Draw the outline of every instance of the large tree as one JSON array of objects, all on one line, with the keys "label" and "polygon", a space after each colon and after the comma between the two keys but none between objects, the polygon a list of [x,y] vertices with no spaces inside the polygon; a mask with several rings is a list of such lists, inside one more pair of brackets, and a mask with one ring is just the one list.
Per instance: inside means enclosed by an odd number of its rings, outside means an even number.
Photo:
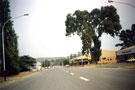
[{"label": "large tree", "polygon": [[64,66],[69,64],[69,59],[65,59],[62,61]]},{"label": "large tree", "polygon": [[[2,27],[7,20],[9,20],[9,22],[5,25],[4,30],[4,37],[5,41],[4,39],[5,49],[5,56],[6,62],[5,60],[6,66],[6,75],[9,75],[18,74],[20,70],[19,66],[19,62],[18,49],[18,44],[17,40],[18,38],[13,27],[13,22],[10,20],[8,19],[11,19],[10,12],[10,8],[9,1],[7,0],[0,0],[0,43],[2,43],[2,37],[1,39],[2,35],[1,37],[2,33]],[[0,60],[2,60],[2,44],[0,44]]]},{"label": "large tree", "polygon": [[[119,31],[121,28],[119,17],[119,16],[115,7],[111,6],[104,6],[106,7],[101,7],[101,9],[94,9],[90,12],[86,11],[87,10],[83,11],[77,10],[73,13],[75,14],[68,14],[66,20],[66,36],[70,36],[72,34],[74,35],[76,32],[78,36],[79,35],[82,41],[83,46],[82,47],[82,53],[85,54],[91,53],[92,59],[91,61],[97,63],[98,60],[101,55],[101,48],[100,50],[101,44],[100,38],[104,32],[112,36],[113,38],[116,35],[118,35]],[[93,42],[93,47],[92,45]]]},{"label": "large tree", "polygon": [[51,63],[50,62],[49,60],[44,60],[46,61],[42,62],[42,67],[49,67]]},{"label": "large tree", "polygon": [[135,24],[132,24],[131,31],[130,29],[122,30],[119,36],[121,42],[122,40],[122,43],[119,43],[115,45],[117,46],[121,46],[122,48],[121,49],[129,47],[135,45]]},{"label": "large tree", "polygon": [[31,57],[27,55],[23,55],[25,56],[21,56],[19,62],[20,67],[21,71],[27,71],[31,69],[31,66],[32,68],[35,64],[36,63],[36,59]]}]

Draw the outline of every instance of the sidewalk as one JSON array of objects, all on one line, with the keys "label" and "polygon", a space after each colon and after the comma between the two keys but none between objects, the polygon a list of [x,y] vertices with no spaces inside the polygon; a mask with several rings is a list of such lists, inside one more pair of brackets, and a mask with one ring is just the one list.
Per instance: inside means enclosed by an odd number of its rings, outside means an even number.
[{"label": "sidewalk", "polygon": [[99,65],[95,67],[102,68],[114,68],[127,69],[135,69],[135,63],[115,63],[111,64],[109,64]]},{"label": "sidewalk", "polygon": [[85,67],[89,67],[102,68],[113,68],[126,69],[131,69],[135,70],[135,63],[111,63],[109,64],[103,64],[99,65],[93,64],[95,65],[89,65]]},{"label": "sidewalk", "polygon": [[5,81],[4,82],[3,77],[0,76],[0,88],[2,88],[6,86],[21,80],[36,74],[39,72],[31,71],[30,72],[28,71],[26,72],[21,72],[20,74],[7,77],[6,76],[7,81]]}]

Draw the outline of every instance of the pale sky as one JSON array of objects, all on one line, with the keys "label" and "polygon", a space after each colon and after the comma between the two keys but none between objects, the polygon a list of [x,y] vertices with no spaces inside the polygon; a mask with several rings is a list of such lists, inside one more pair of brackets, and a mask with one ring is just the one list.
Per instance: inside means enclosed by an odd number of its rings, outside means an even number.
[{"label": "pale sky", "polygon": [[[8,0],[10,1],[11,11],[11,16],[14,17],[27,13],[30,15],[26,17],[22,17],[14,20],[14,28],[16,32],[19,37],[18,41],[19,47],[19,54],[22,55],[29,55],[36,58],[39,57],[51,57],[68,56],[71,54],[81,51],[82,46],[80,38],[76,35],[70,37],[66,37],[65,34],[66,27],[65,26],[66,15],[69,13],[74,13],[75,10],[86,10],[90,11],[95,8],[100,8],[101,6],[112,5],[116,7],[119,15],[120,15],[120,19],[122,26],[123,29],[130,29],[132,24],[135,23],[135,18],[134,20],[135,14],[135,8],[132,7],[127,5],[124,5],[116,3],[108,3],[107,0]],[[116,48],[115,46],[119,41],[118,37],[114,38],[113,38],[108,35],[103,35],[101,39],[102,41],[102,49],[113,50],[118,50],[121,48]],[[135,5],[135,0],[114,0],[117,1],[126,2]]]}]

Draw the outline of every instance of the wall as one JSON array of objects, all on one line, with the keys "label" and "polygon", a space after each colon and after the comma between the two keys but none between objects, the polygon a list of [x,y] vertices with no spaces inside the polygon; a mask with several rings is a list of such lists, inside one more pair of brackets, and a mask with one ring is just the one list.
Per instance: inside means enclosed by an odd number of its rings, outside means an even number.
[{"label": "wall", "polygon": [[[116,51],[110,50],[102,50],[102,55],[101,53],[100,60],[97,62],[101,64],[104,63],[116,63],[117,62],[116,59]],[[70,63],[75,62],[73,63],[77,63],[78,66],[78,63],[82,61],[82,58],[84,61],[84,58],[86,62],[86,59],[88,63],[88,60],[91,60],[91,56],[89,53],[87,57],[86,55],[75,57],[77,58],[73,58],[70,62]]]}]

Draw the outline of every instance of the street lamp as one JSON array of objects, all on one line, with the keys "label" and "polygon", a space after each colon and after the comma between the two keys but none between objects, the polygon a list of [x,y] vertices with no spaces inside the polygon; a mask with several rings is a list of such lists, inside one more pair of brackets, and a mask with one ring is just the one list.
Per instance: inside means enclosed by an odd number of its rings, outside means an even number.
[{"label": "street lamp", "polygon": [[7,23],[12,19],[20,18],[20,17],[24,16],[28,16],[30,14],[23,14],[23,15],[12,18],[11,18],[4,22],[3,26],[2,27],[2,45],[3,57],[3,63],[4,75],[4,81],[6,81],[5,70],[6,72],[5,59],[5,55],[4,42],[4,28]]},{"label": "street lamp", "polygon": [[119,3],[128,5],[134,8],[135,8],[135,6],[131,4],[123,2],[114,1],[112,0],[108,0],[108,3]]}]

